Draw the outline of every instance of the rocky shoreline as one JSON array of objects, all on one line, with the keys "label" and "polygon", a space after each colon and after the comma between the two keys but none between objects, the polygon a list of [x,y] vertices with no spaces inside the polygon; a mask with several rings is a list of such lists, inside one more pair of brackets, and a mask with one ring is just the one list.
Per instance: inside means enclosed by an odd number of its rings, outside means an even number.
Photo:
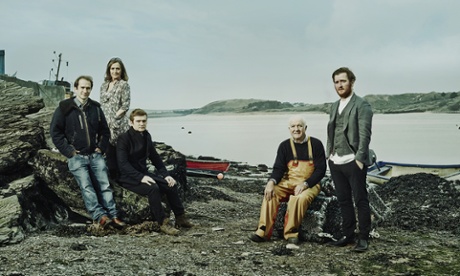
[{"label": "rocky shoreline", "polygon": [[[256,227],[263,190],[264,181],[258,180],[244,182],[227,179],[219,181],[215,179],[189,178],[190,189],[185,204],[188,214],[195,226],[189,230],[182,230],[180,235],[176,237],[160,234],[154,223],[148,222],[130,225],[125,231],[110,229],[105,233],[96,233],[89,228],[89,224],[64,224],[30,235],[21,243],[0,247],[0,275],[458,275],[460,268],[458,257],[460,246],[458,229],[442,229],[442,225],[459,214],[459,205],[441,205],[442,194],[432,193],[432,202],[439,202],[432,210],[418,210],[417,216],[412,216],[410,208],[416,209],[413,202],[404,198],[408,195],[395,191],[379,191],[381,197],[390,198],[386,202],[392,206],[391,216],[376,227],[369,251],[362,254],[353,253],[350,248],[331,248],[323,242],[302,241],[298,248],[288,248],[285,241],[275,237],[272,241],[259,244],[248,241],[247,236]],[[439,178],[429,175],[418,175],[415,179],[399,178],[389,184],[404,189],[423,183],[421,191],[411,195],[414,199],[431,190],[434,184],[456,189],[453,196],[459,196],[454,183],[445,183]],[[441,212],[442,208],[448,208],[448,213]],[[403,216],[411,216],[410,221]]]}]

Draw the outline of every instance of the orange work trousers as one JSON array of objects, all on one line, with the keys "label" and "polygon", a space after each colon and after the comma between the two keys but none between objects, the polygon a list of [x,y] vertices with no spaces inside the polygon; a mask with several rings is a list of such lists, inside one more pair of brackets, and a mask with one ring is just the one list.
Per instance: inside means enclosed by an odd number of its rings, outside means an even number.
[{"label": "orange work trousers", "polygon": [[298,184],[302,184],[310,176],[314,169],[313,163],[308,161],[297,161],[297,164],[292,161],[288,165],[289,170],[285,177],[274,188],[274,196],[269,200],[263,199],[260,215],[259,224],[256,233],[258,236],[270,239],[273,231],[273,227],[278,213],[280,202],[287,202],[287,209],[284,220],[284,238],[298,237],[299,229],[304,216],[311,203],[320,192],[320,185],[318,184],[311,188],[306,189],[300,194],[295,197],[294,192],[295,188]]}]

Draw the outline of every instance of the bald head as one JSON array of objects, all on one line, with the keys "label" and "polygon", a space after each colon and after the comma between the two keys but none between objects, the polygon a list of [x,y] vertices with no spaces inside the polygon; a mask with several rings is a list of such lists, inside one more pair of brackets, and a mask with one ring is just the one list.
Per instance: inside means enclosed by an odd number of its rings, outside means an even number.
[{"label": "bald head", "polygon": [[292,137],[295,142],[300,143],[305,139],[306,135],[306,124],[305,120],[302,116],[298,115],[295,115],[289,118],[289,125],[288,127]]},{"label": "bald head", "polygon": [[306,126],[306,122],[304,118],[302,117],[304,116],[298,115],[294,115],[290,117],[288,123],[290,127],[293,123],[298,123],[300,122],[304,127]]}]

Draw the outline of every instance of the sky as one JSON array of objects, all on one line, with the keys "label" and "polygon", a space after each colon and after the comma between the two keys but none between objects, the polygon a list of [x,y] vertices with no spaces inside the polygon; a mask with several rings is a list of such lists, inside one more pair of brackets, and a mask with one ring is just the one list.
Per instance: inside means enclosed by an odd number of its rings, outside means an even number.
[{"label": "sky", "polygon": [[0,50],[5,50],[5,73],[26,80],[40,82],[46,79],[56,79],[57,57],[62,52],[62,62],[59,77],[72,83],[80,75],[90,75],[95,79],[91,98],[99,101],[99,89],[102,84],[108,59],[119,56],[126,66],[131,90],[131,108],[139,108],[161,110],[198,108],[214,101],[230,99],[259,99],[318,104],[337,100],[331,75],[334,70],[343,66],[351,68],[356,76],[355,90],[358,95],[442,92],[460,92],[460,1],[456,0],[322,0],[171,0],[165,1],[129,0],[68,1],[48,0],[0,0]]}]

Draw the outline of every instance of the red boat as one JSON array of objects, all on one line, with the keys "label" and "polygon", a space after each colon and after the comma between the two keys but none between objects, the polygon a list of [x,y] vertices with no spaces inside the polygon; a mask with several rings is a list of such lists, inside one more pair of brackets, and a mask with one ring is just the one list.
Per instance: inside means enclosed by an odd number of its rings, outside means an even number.
[{"label": "red boat", "polygon": [[208,171],[223,172],[227,172],[229,168],[230,164],[230,162],[225,161],[207,160],[187,159],[186,161],[186,165],[187,169],[196,170]]}]

